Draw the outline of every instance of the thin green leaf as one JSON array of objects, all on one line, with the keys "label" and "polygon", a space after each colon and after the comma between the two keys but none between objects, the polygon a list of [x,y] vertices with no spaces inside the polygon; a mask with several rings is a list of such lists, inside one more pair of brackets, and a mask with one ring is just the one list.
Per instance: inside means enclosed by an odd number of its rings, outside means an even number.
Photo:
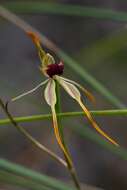
[{"label": "thin green leaf", "polygon": [[2,170],[6,170],[4,171],[10,172],[15,175],[30,179],[34,182],[37,183],[45,185],[47,187],[57,190],[70,190],[75,189],[70,187],[69,187],[65,184],[57,180],[47,176],[43,174],[41,174],[32,170],[17,164],[15,164],[3,159],[0,159],[0,169]]},{"label": "thin green leaf", "polygon": [[123,22],[127,22],[127,13],[125,12],[123,12],[112,10],[100,8],[91,7],[76,5],[69,5],[53,3],[32,2],[31,2],[20,2],[12,1],[14,2],[9,2],[1,4],[3,5],[7,8],[17,13],[41,13],[58,14],[70,16],[90,17],[94,18],[103,19],[108,19]]},{"label": "thin green leaf", "polygon": [[[100,110],[90,111],[91,114],[95,116],[127,116],[127,109],[117,109],[115,110]],[[29,122],[38,121],[50,119],[52,118],[52,115],[50,114],[42,114],[38,115],[25,116],[21,117],[14,117],[14,120],[17,122]],[[84,115],[84,112],[78,111],[80,112],[76,111],[78,112],[66,112],[57,114],[57,116],[61,118],[62,120],[62,118],[71,117],[76,117]],[[1,119],[0,122],[0,126],[3,125],[5,125],[10,124],[10,120],[8,119]]]},{"label": "thin green leaf", "polygon": [[24,178],[17,176],[5,171],[0,171],[0,183],[8,185],[10,185],[19,187],[28,188],[26,189],[30,188],[32,190],[51,190],[51,188],[46,187],[42,185],[40,185],[37,183],[33,183],[33,181],[26,178]]},{"label": "thin green leaf", "polygon": [[[74,130],[80,135],[85,138],[87,137],[87,138],[100,145],[104,148],[119,156],[121,158],[125,160],[127,160],[127,151],[124,149],[120,147],[121,148],[118,148],[105,141],[98,135],[94,132],[88,128],[82,128],[78,126],[77,128],[76,126],[72,128]],[[103,116],[127,116],[127,109],[123,110],[108,110],[92,111],[90,112],[94,115]],[[35,121],[45,119],[51,119],[51,115],[49,114],[45,114],[47,115],[39,115],[24,117],[19,117],[14,119],[19,122],[24,122]],[[65,112],[67,113],[62,113],[58,114],[58,116],[63,118],[64,117],[70,117],[81,116],[85,114],[82,112]],[[0,125],[8,124],[9,122],[8,118],[3,120],[0,120]],[[71,127],[70,125],[69,127]]]},{"label": "thin green leaf", "polygon": [[[57,101],[55,107],[57,116],[58,116],[58,114],[62,112],[61,109],[61,100],[60,102],[61,99],[60,86],[58,82],[56,81],[55,80],[56,86],[56,97]],[[63,127],[61,121],[62,117],[57,117],[58,123],[60,133],[61,137],[62,140],[64,145],[66,144],[64,144],[64,140]]]}]

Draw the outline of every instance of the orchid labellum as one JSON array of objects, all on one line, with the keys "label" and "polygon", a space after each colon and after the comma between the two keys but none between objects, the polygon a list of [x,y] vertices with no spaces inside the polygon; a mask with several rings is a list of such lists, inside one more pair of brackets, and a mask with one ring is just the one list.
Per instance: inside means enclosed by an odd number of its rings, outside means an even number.
[{"label": "orchid labellum", "polygon": [[39,88],[45,84],[46,84],[46,87],[44,92],[44,96],[47,103],[51,108],[53,120],[53,125],[56,138],[59,145],[63,152],[71,163],[71,160],[62,142],[59,130],[55,108],[56,102],[57,102],[56,93],[56,81],[58,82],[71,97],[76,100],[76,101],[80,106],[84,112],[85,115],[91,124],[96,130],[99,133],[114,145],[119,146],[117,142],[115,141],[110,137],[103,131],[100,128],[93,118],[91,114],[83,103],[82,104],[81,95],[79,89],[82,90],[91,101],[94,101],[94,98],[91,93],[86,90],[86,89],[76,82],[66,78],[60,76],[63,74],[64,66],[65,65],[61,62],[57,64],[56,64],[54,59],[49,53],[45,53],[45,52],[41,47],[39,38],[33,33],[31,32],[27,32],[27,33],[32,39],[37,48],[41,63],[40,70],[48,79],[41,83],[31,90],[24,93],[12,99],[11,101],[15,101],[21,98],[22,97],[27,95],[35,91]]}]

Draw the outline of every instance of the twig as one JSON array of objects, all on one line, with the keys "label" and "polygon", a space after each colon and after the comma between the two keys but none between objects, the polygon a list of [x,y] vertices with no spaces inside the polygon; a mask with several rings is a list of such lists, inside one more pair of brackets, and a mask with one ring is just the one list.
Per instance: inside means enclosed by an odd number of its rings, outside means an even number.
[{"label": "twig", "polygon": [[39,147],[39,149],[44,151],[57,161],[61,163],[64,167],[67,167],[67,165],[65,161],[54,153],[54,152],[51,151],[40,143],[26,131],[23,127],[18,125],[16,121],[15,121],[13,117],[10,113],[7,108],[7,103],[5,106],[2,100],[0,98],[0,105],[9,119],[11,123],[12,123],[14,127],[16,127],[17,130],[25,136],[28,140],[32,142],[32,144],[34,144],[38,149]]}]

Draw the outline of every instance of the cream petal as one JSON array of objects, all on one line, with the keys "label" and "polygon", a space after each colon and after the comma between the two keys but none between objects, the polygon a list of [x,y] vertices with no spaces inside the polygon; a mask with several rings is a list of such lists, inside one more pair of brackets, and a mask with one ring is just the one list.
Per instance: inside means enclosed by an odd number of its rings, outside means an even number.
[{"label": "cream petal", "polygon": [[91,102],[95,103],[96,101],[95,102],[95,97],[85,88],[81,85],[74,81],[67,78],[61,77],[59,78],[64,79],[62,80],[66,81],[75,85],[82,90]]},{"label": "cream petal", "polygon": [[55,106],[56,102],[56,95],[55,88],[56,84],[55,86],[55,81],[53,79],[49,79],[49,81],[45,89],[44,94],[45,99],[48,105],[52,107],[53,106]]},{"label": "cream petal", "polygon": [[56,79],[59,83],[71,97],[77,100],[81,100],[80,99],[81,96],[79,91],[76,86],[68,82],[67,82],[58,76],[55,77]]}]

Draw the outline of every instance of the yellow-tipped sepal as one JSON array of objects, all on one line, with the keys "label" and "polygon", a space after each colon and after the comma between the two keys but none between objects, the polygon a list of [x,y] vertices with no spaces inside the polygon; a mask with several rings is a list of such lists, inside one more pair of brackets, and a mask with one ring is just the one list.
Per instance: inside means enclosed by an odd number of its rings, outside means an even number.
[{"label": "yellow-tipped sepal", "polygon": [[88,119],[92,125],[96,130],[96,131],[102,135],[103,136],[109,141],[113,144],[117,146],[119,146],[119,144],[105,133],[105,132],[101,130],[97,123],[95,122],[91,114],[84,104],[80,101],[82,100],[78,101],[81,107],[86,115]]}]

